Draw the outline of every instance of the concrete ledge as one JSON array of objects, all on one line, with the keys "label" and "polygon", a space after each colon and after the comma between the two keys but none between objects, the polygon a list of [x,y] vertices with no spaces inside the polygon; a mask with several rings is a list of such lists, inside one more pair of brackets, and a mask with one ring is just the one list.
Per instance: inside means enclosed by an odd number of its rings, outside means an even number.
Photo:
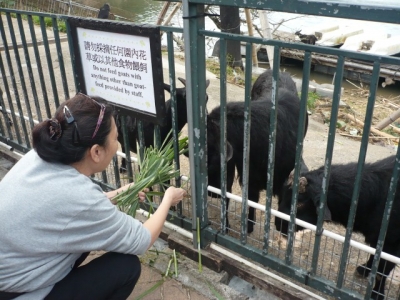
[{"label": "concrete ledge", "polygon": [[20,154],[16,152],[13,150],[11,150],[5,146],[2,145],[2,143],[0,143],[0,157],[3,157],[8,160],[12,162],[12,163],[16,163],[22,158],[23,154]]}]

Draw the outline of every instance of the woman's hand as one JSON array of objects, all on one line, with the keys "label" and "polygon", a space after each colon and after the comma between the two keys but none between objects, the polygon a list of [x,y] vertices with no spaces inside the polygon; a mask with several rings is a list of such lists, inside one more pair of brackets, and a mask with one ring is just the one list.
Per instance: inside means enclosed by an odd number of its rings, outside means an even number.
[{"label": "woman's hand", "polygon": [[143,191],[139,192],[138,197],[139,195],[139,200],[140,202],[144,202],[144,201],[146,198],[146,193],[150,191],[149,190],[148,188],[145,188]]},{"label": "woman's hand", "polygon": [[181,188],[178,188],[171,186],[166,191],[163,198],[163,201],[170,201],[170,206],[174,206],[178,204],[186,195],[187,194],[185,190]]},{"label": "woman's hand", "polygon": [[[114,205],[117,204],[115,200],[113,200],[114,197],[120,193],[130,188],[134,183],[128,183],[122,187],[113,191],[108,192],[104,192],[106,195]],[[144,201],[146,197],[146,193],[150,191],[149,190],[148,188],[145,188],[143,191],[139,192],[138,197],[139,197],[139,201],[142,202]]]}]

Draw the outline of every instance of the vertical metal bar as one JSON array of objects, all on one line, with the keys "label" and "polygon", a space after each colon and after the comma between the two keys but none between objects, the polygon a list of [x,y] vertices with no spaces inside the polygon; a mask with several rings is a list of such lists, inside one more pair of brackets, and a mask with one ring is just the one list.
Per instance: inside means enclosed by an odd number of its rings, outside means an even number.
[{"label": "vertical metal bar", "polygon": [[153,138],[154,143],[154,147],[156,148],[160,148],[161,146],[164,142],[165,141],[161,141],[160,126],[158,125],[154,125],[154,140]]},{"label": "vertical metal bar", "polygon": [[52,17],[53,32],[56,46],[58,57],[61,79],[63,86],[64,91],[65,99],[69,99],[69,92],[65,69],[64,62],[63,54],[61,44],[59,33],[58,25],[58,21],[56,17]]},{"label": "vertical metal bar", "polygon": [[[33,23],[32,16],[33,15],[28,15],[28,22],[33,46],[33,50],[34,50],[37,67],[41,89],[42,96],[46,111],[46,113],[45,117],[49,118],[52,116],[52,112],[49,105],[49,100],[48,98],[46,86],[44,78],[42,64],[37,41],[36,36],[35,27]],[[38,116],[40,122],[43,118],[40,112],[40,116]]]},{"label": "vertical metal bar", "polygon": [[54,73],[54,69],[52,61],[51,53],[48,41],[47,31],[45,21],[43,16],[40,16],[40,22],[41,30],[43,38],[43,43],[45,50],[48,68],[53,94],[55,107],[59,107],[60,103]]},{"label": "vertical metal bar", "polygon": [[[252,82],[252,43],[246,43],[246,53],[245,76],[245,96],[244,115],[243,150],[243,163],[242,186],[242,198],[241,221],[241,229],[240,238],[242,245],[246,244],[247,240],[248,215],[247,213],[248,207],[247,203],[248,199],[249,173],[250,146],[251,120],[251,95],[250,97]],[[256,199],[252,199],[253,201]]]},{"label": "vertical metal bar", "polygon": [[[34,126],[33,121],[30,105],[29,103],[25,79],[22,69],[22,64],[21,59],[19,53],[18,44],[15,33],[12,19],[11,14],[7,14],[7,18],[9,26],[10,34],[13,46],[14,54],[14,58],[16,62],[18,72],[20,80],[20,85],[24,98],[25,108],[28,115],[30,121],[31,129],[32,130]],[[26,122],[24,118],[25,114],[22,107],[21,102],[22,102],[19,97],[19,93],[18,92],[17,105],[20,115],[20,119],[24,134],[25,142],[28,148],[31,147],[29,138],[30,134],[26,126]],[[18,14],[19,18],[21,18],[20,14]]]},{"label": "vertical metal bar", "polygon": [[[30,59],[29,51],[27,45],[24,28],[22,21],[21,15],[17,13],[17,18],[19,30],[21,35],[21,39],[24,51],[25,59],[27,67],[30,84],[32,93],[32,97],[35,105],[37,117],[38,117],[39,121],[42,121],[40,110],[40,106],[36,89],[36,85],[34,79],[32,67]],[[29,100],[29,98],[26,94],[26,101],[25,101],[27,108],[28,115],[30,120],[31,130],[34,127],[33,118],[31,110]],[[25,92],[27,95],[26,86],[25,88]],[[23,78],[23,73],[22,76]]]},{"label": "vertical metal bar", "polygon": [[294,173],[291,207],[290,212],[290,219],[288,231],[288,243],[286,255],[286,262],[291,264],[293,260],[293,247],[295,232],[295,219],[297,211],[298,192],[299,182],[299,176],[301,168],[302,153],[303,147],[303,143],[305,128],[305,122],[307,111],[308,90],[310,73],[311,65],[311,51],[305,51],[303,69],[302,87],[301,96],[299,123],[302,126],[299,126],[297,134],[296,155]]},{"label": "vertical metal bar", "polygon": [[116,154],[113,158],[113,165],[115,180],[115,184],[116,188],[122,187],[121,186],[121,181],[119,171],[118,161],[118,157]]},{"label": "vertical metal bar", "polygon": [[[3,116],[3,118],[4,124],[8,131],[8,135],[11,136],[11,128],[8,115],[7,114],[3,99],[3,92],[1,88],[0,89],[0,100],[1,112]],[[3,126],[3,123],[0,119],[0,132],[3,137],[8,138],[8,136],[7,136]],[[0,57],[0,64],[2,63],[1,58],[1,54]]]},{"label": "vertical metal bar", "polygon": [[[9,120],[11,120],[7,113],[5,104],[3,96],[3,92],[0,88],[0,104],[2,108],[2,112],[4,119],[5,124],[7,128],[8,134],[7,139],[12,139],[12,134],[11,125]],[[2,56],[0,53],[0,71],[2,75],[4,86],[7,93],[8,95],[9,93],[9,89],[3,63]],[[15,114],[12,114],[12,118],[14,115],[14,120],[15,118]],[[1,15],[0,17],[0,22],[1,20]],[[9,100],[10,102],[10,98],[8,98]],[[1,27],[1,22],[0,25]]]},{"label": "vertical metal bar", "polygon": [[[373,261],[370,273],[368,279],[368,283],[367,288],[364,299],[369,299],[374,285],[377,274],[380,259],[383,249],[384,242],[389,223],[390,217],[397,188],[399,178],[400,166],[400,147],[398,147],[396,155],[395,163],[389,187],[388,196],[385,207],[379,234],[378,241],[376,246],[376,250]],[[384,274],[379,276],[385,276]]]},{"label": "vertical metal bar", "polygon": [[108,182],[107,173],[105,170],[101,172],[102,178],[103,183],[107,184]]},{"label": "vertical metal bar", "polygon": [[227,166],[226,162],[227,140],[227,133],[226,124],[227,114],[226,110],[227,96],[227,60],[226,56],[227,50],[227,43],[226,39],[221,38],[220,41],[220,103],[220,139],[221,161],[221,179],[220,177],[221,185],[221,200],[220,198],[221,206],[221,230],[222,234],[226,233],[227,226],[226,222],[227,218],[227,198],[226,194],[227,190]]},{"label": "vertical metal bar", "polygon": [[78,76],[76,76],[77,72],[76,66],[77,64],[77,58],[75,57],[74,44],[72,36],[71,28],[70,24],[67,18],[66,23],[67,35],[69,47],[69,50],[71,59],[72,69],[74,76],[75,90],[78,91],[80,90],[80,83],[78,80]]},{"label": "vertical metal bar", "polygon": [[337,120],[340,98],[342,81],[344,69],[345,56],[339,55],[337,61],[336,73],[334,81],[334,90],[332,102],[331,116],[328,135],[328,139],[327,148],[324,166],[324,173],[322,183],[322,191],[320,199],[320,204],[318,208],[318,218],[317,223],[316,236],[314,245],[311,269],[311,274],[314,275],[317,269],[319,252],[323,228],[324,214],[325,209],[327,200],[327,191],[329,184],[330,171],[331,167],[333,152]]},{"label": "vertical metal bar", "polygon": [[137,133],[138,133],[137,137],[138,141],[138,145],[137,149],[138,153],[136,154],[139,154],[142,159],[144,155],[145,140],[144,142],[144,130],[143,121],[139,120],[137,120]]},{"label": "vertical metal bar", "polygon": [[[277,104],[276,102],[278,95],[277,83],[279,79],[280,57],[280,47],[274,45],[274,61],[273,68],[272,89],[271,102],[270,123],[268,139],[268,156],[267,177],[268,179],[266,185],[266,208],[270,208],[272,204],[273,190],[274,171],[275,153],[276,135],[277,117]],[[270,209],[266,210],[265,216],[264,231],[264,236],[263,249],[264,255],[268,253],[269,228],[271,219],[271,213]]]},{"label": "vertical metal bar", "polygon": [[[192,218],[193,241],[195,247],[198,246],[196,233],[197,229],[197,217],[200,221],[200,229],[208,225],[207,204],[207,168],[206,155],[207,151],[206,138],[205,80],[205,37],[198,34],[199,29],[204,29],[204,6],[195,4],[191,4],[188,0],[183,0],[184,38],[186,46],[185,49],[185,66],[188,71],[186,74],[188,125],[188,133],[191,138],[189,141],[191,182],[196,184],[192,186],[192,199],[195,204],[192,208]],[[204,246],[204,231],[201,230],[200,239],[200,246]]]},{"label": "vertical metal bar", "polygon": [[[3,22],[1,15],[0,16],[0,31],[1,31],[4,48],[4,51],[6,58],[12,86],[13,86],[14,92],[16,99],[17,106],[19,110],[20,116],[22,123],[21,125],[24,131],[27,132],[25,123],[23,118],[22,109],[20,106],[19,94],[15,79],[15,76],[11,60],[11,58]],[[6,76],[4,76],[3,79],[8,100],[9,107],[10,109],[16,136],[19,144],[22,144],[22,140],[13,104]],[[6,13],[7,20],[9,24],[10,30],[10,35],[14,33],[12,29],[12,25],[10,18],[10,13]],[[2,74],[6,74],[4,68],[3,64],[1,64]]]},{"label": "vertical metal bar", "polygon": [[[177,105],[175,71],[174,49],[173,42],[173,33],[170,31],[166,33],[167,37],[168,56],[169,70],[170,86],[171,106],[172,110],[173,130],[174,147],[174,151],[175,155],[174,154],[175,169],[180,170],[179,145],[179,136],[180,132],[178,132],[178,126]],[[183,212],[183,205],[181,201],[177,207],[177,211],[180,216]],[[181,177],[178,175],[175,179],[175,184],[177,187],[181,187]]]},{"label": "vertical metal bar", "polygon": [[369,94],[363,131],[358,162],[357,167],[357,171],[353,191],[345,237],[339,268],[337,282],[337,287],[341,288],[343,285],[350,246],[350,241],[353,230],[361,186],[362,180],[362,176],[369,139],[370,130],[372,123],[372,118],[374,109],[376,92],[379,78],[380,66],[380,62],[374,62]]},{"label": "vertical metal bar", "polygon": [[133,182],[133,175],[131,158],[130,153],[130,148],[128,135],[128,131],[126,127],[126,117],[123,115],[121,115],[120,118],[122,132],[123,136],[123,140],[126,158],[125,158],[127,173],[128,171],[128,176],[129,182]]}]

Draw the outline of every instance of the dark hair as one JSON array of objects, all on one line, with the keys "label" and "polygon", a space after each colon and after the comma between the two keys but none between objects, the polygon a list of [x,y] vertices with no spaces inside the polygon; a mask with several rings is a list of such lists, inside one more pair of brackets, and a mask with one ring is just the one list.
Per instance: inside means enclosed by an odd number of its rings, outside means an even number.
[{"label": "dark hair", "polygon": [[[56,111],[54,117],[37,124],[33,129],[32,135],[33,141],[33,147],[41,158],[48,162],[56,162],[66,164],[70,164],[82,160],[87,150],[95,144],[106,146],[107,138],[111,130],[112,119],[114,112],[111,106],[105,104],[104,99],[97,97],[89,97],[83,94],[79,93],[78,94],[61,104]],[[96,133],[95,133],[100,114],[103,109],[104,115]]]}]

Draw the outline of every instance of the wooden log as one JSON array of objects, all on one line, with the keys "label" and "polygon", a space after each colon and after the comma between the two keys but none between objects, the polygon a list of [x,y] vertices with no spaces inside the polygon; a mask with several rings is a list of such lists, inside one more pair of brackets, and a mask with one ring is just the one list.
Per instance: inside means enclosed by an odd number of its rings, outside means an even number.
[{"label": "wooden log", "polygon": [[165,2],[160,12],[157,20],[156,25],[161,25],[167,12],[170,5],[170,2]]},{"label": "wooden log", "polygon": [[379,130],[381,130],[386,127],[392,123],[397,119],[400,117],[400,109],[398,109],[398,110],[385,119],[380,122],[375,126],[374,127]]},{"label": "wooden log", "polygon": [[[372,65],[361,64],[356,62],[345,61],[344,66],[350,69],[361,71],[361,70],[368,74],[372,73],[373,67]],[[312,58],[312,62],[315,64],[324,64],[336,67],[337,63],[337,59],[319,55],[313,53]],[[285,49],[281,49],[281,55],[299,59],[304,61],[304,52],[300,51],[296,51]],[[380,71],[380,76],[384,75],[392,77],[398,81],[400,78],[400,73],[397,71],[395,71],[382,67]]]},{"label": "wooden log", "polygon": [[183,3],[180,2],[176,3],[173,9],[168,17],[163,24],[165,26],[169,25],[169,22],[170,24],[172,18],[180,8],[183,5],[181,4]]},{"label": "wooden log", "polygon": [[[253,24],[251,16],[250,9],[246,8],[245,11],[246,17],[246,21],[248,29],[249,36],[254,36],[253,28]],[[254,44],[252,44],[252,56],[253,66],[258,66],[258,63],[256,45]]]},{"label": "wooden log", "polygon": [[[263,10],[259,10],[259,15],[262,32],[262,36],[266,39],[273,39],[268,19],[267,11]],[[274,46],[266,46],[269,64],[270,69],[273,69],[274,57]]]},{"label": "wooden log", "polygon": [[[378,130],[372,127],[370,129],[371,132],[380,136],[387,137],[387,138],[396,139],[397,137],[391,135],[384,132]],[[348,114],[344,114],[344,116],[357,124],[363,127],[364,127],[365,124],[361,121],[352,116],[353,115]]]}]

